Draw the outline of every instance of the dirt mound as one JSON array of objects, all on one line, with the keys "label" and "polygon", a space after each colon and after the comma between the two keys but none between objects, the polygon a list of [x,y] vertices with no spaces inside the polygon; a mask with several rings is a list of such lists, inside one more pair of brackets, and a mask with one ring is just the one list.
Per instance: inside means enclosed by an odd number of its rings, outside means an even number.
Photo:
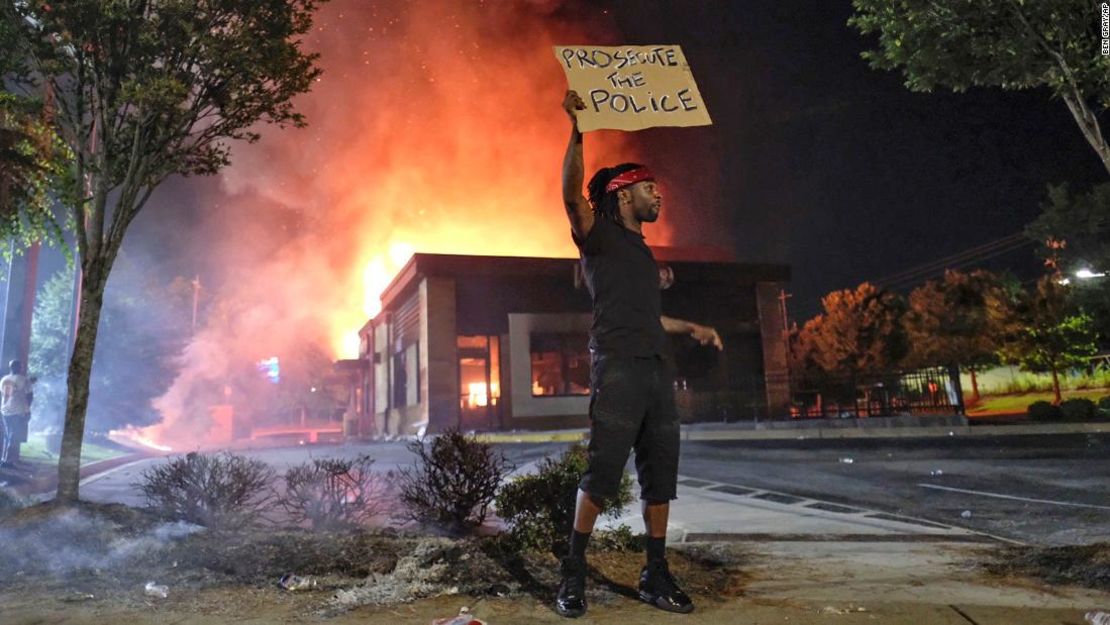
[{"label": "dirt mound", "polygon": [[[47,591],[78,599],[91,596],[138,604],[151,600],[142,591],[148,580],[168,586],[173,597],[192,596],[196,591],[231,588],[296,596],[299,603],[313,603],[321,614],[337,614],[359,606],[384,606],[444,595],[530,595],[546,603],[558,584],[558,560],[550,554],[522,552],[503,536],[452,538],[412,534],[386,528],[320,532],[298,529],[261,528],[219,532],[179,521],[169,523],[149,511],[117,505],[83,504],[65,508],[40,504],[19,511],[0,523],[0,561],[13,572],[6,590]],[[746,580],[739,570],[745,556],[737,546],[722,547],[685,545],[673,550],[670,567],[690,592],[714,598],[741,595]],[[623,596],[633,597],[644,555],[639,550],[591,550],[591,597],[601,605]],[[288,593],[278,588],[278,580],[289,573],[312,580],[304,592]]]},{"label": "dirt mound", "polygon": [[17,530],[21,528],[32,528],[37,524],[43,524],[70,515],[81,515],[113,524],[123,531],[142,531],[164,520],[149,510],[116,503],[102,503],[80,502],[69,505],[61,505],[49,501],[11,510],[0,518],[0,530]]}]

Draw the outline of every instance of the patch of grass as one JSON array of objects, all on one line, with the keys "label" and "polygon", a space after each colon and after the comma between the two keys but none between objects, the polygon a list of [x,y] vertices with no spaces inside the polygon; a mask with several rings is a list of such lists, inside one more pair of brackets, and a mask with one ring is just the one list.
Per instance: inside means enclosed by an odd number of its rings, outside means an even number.
[{"label": "patch of grass", "polygon": [[[21,457],[25,462],[48,464],[56,464],[57,456],[47,450],[45,436],[40,434],[33,434],[28,437],[28,441],[21,446]],[[127,455],[128,451],[117,446],[100,444],[86,439],[82,446],[82,465]]]},{"label": "patch of grass", "polygon": [[[1027,393],[1043,393],[1052,391],[1052,378],[1050,374],[1039,374],[1024,372],[1016,367],[1003,365],[977,374],[978,387],[981,395],[1005,395]],[[1059,378],[1062,391],[1101,390],[1104,394],[1110,393],[1110,368],[1101,365],[1092,372],[1081,370],[1062,372]],[[961,383],[966,399],[970,400],[972,387],[969,373],[963,372],[961,376]]]},{"label": "patch of grass", "polygon": [[[1025,413],[1029,405],[1037,401],[1043,401],[1052,402],[1054,398],[1052,390],[1045,392],[1028,393],[1007,395],[983,396],[979,404],[969,411],[969,415],[986,414]],[[1095,401],[1109,393],[1107,389],[1091,389],[1093,390],[1062,391],[1062,399],[1085,398]]]}]

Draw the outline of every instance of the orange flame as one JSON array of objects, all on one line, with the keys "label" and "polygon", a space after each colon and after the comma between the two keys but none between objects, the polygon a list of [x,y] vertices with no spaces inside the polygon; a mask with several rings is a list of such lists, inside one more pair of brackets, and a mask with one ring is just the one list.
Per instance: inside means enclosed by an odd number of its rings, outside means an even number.
[{"label": "orange flame", "polygon": [[[267,130],[258,144],[234,146],[233,165],[221,174],[223,189],[213,203],[233,203],[235,210],[220,208],[217,228],[205,240],[206,254],[218,258],[225,275],[211,283],[227,285],[213,296],[225,303],[226,315],[194,338],[177,383],[155,404],[165,417],[164,426],[151,431],[178,446],[206,432],[207,408],[194,390],[223,383],[235,368],[272,354],[283,355],[306,343],[323,342],[335,356],[357,356],[360,328],[380,310],[382,291],[414,252],[552,257],[576,256],[561,199],[560,170],[570,126],[560,105],[567,84],[550,46],[586,40],[609,45],[611,21],[599,11],[574,18],[561,14],[558,0],[438,3],[334,1],[322,7],[316,31],[307,43],[318,52],[325,72],[311,93],[296,102],[310,124],[304,130]],[[587,175],[599,165],[637,159],[631,134],[601,131],[586,137]],[[665,207],[663,221],[647,231],[653,246],[672,242]]]},{"label": "orange flame", "polygon": [[[340,357],[356,357],[359,344],[357,330],[380,310],[380,293],[414,252],[559,257],[576,256],[562,205],[558,176],[570,126],[560,106],[566,82],[550,46],[583,37],[582,32],[555,32],[539,3],[454,4],[448,13],[436,2],[399,5],[392,20],[356,4],[336,4],[321,15],[319,37],[314,43],[320,50],[326,74],[302,105],[311,124],[307,131],[270,136],[239,161],[229,175],[233,186],[246,185],[291,205],[329,206],[323,220],[329,247],[344,269],[331,279],[342,304],[324,311],[330,346]],[[591,171],[599,157],[610,165],[633,156],[623,133],[595,133],[586,139]],[[653,244],[667,243],[670,229],[666,225],[653,228]],[[311,176],[301,169],[311,163]],[[278,182],[267,188],[267,177]]]}]

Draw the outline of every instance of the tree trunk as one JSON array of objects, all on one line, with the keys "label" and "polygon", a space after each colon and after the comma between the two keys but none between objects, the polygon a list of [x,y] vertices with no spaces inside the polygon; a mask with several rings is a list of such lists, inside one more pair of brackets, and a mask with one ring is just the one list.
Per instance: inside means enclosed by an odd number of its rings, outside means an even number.
[{"label": "tree trunk", "polygon": [[1052,372],[1053,385],[1054,393],[1054,405],[1059,405],[1062,401],[1060,386],[1057,370],[1054,367],[1051,372]]},{"label": "tree trunk", "polygon": [[979,388],[977,382],[977,373],[975,369],[970,369],[970,379],[972,384],[973,396],[973,401],[977,403],[980,401],[980,395]]},{"label": "tree trunk", "polygon": [[105,282],[103,275],[107,273],[95,262],[83,263],[84,278],[81,288],[81,301],[76,334],[67,377],[67,397],[63,436],[59,458],[56,502],[64,504],[76,503],[79,496],[78,491],[80,476],[81,453],[89,393],[89,387],[94,351],[103,301]]}]

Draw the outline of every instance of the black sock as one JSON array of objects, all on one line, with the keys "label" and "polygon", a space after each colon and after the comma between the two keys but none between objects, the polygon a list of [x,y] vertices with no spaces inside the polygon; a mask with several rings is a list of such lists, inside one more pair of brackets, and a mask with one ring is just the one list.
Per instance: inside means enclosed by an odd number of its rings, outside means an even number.
[{"label": "black sock", "polygon": [[591,535],[589,532],[583,533],[576,530],[572,530],[570,541],[569,553],[570,557],[584,559],[587,545]]},{"label": "black sock", "polygon": [[665,547],[666,537],[654,537],[648,536],[646,539],[646,545],[647,559],[649,563],[661,561],[665,561]]}]

